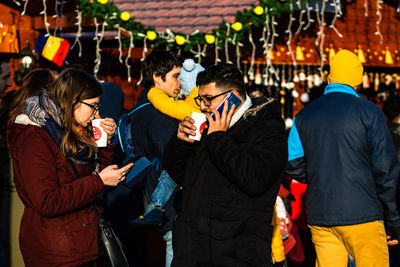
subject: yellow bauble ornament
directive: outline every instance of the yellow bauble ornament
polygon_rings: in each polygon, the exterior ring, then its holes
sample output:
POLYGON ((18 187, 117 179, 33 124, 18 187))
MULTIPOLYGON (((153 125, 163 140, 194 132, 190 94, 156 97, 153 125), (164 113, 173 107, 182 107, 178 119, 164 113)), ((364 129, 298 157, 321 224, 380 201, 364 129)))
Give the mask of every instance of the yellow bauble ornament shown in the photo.
POLYGON ((97 0, 97 2, 104 5, 105 4, 109 1, 107 0, 97 0))
POLYGON ((231 25, 231 26, 233 30, 237 31, 241 31, 243 27, 242 23, 238 22, 236 22, 231 25))
POLYGON ((260 14, 261 16, 264 12, 264 8, 260 6, 256 6, 253 10, 254 13, 259 16, 260 14))
POLYGON ((175 38, 175 40, 178 45, 182 45, 185 44, 186 40, 185 37, 184 37, 180 35, 176 35, 175 38))
POLYGON ((126 21, 128 21, 130 19, 130 15, 129 12, 125 12, 127 11, 123 12, 122 12, 120 16, 121 20, 126 21))
POLYGON ((214 35, 206 34, 205 37, 205 41, 209 44, 213 44, 215 42, 215 38, 214 35))
POLYGON ((157 36, 156 32, 150 30, 146 32, 148 33, 146 34, 148 39, 151 41, 156 39, 157 37, 157 36))

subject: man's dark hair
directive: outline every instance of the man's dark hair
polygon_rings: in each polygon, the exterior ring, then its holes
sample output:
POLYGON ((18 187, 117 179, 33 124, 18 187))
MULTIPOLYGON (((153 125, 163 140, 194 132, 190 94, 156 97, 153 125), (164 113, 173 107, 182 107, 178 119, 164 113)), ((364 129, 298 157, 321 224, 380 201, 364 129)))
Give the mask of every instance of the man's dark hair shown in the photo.
POLYGON ((216 82, 215 83, 215 86, 220 89, 227 91, 229 90, 236 89, 239 93, 241 97, 245 98, 245 86, 243 76, 241 72, 234 64, 224 64, 220 64, 211 66, 207 68, 203 71, 198 74, 196 82, 197 86, 201 86, 216 82))
POLYGON ((164 50, 153 50, 145 59, 143 63, 142 69, 142 73, 144 85, 144 89, 148 89, 154 86, 153 74, 161 77, 165 81, 166 74, 171 71, 175 67, 181 67, 183 62, 182 57, 173 52, 164 50))
POLYGON ((389 121, 392 121, 397 118, 400 114, 400 97, 398 96, 391 96, 385 101, 382 107, 382 109, 386 116, 389 121))
MULTIPOLYGON (((1 54, 0 52, 0 65, 4 63, 9 63, 10 59, 11 58, 7 55, 5 54, 1 54)), ((1 74, 2 70, 0 67, 0 72, 1 74)))

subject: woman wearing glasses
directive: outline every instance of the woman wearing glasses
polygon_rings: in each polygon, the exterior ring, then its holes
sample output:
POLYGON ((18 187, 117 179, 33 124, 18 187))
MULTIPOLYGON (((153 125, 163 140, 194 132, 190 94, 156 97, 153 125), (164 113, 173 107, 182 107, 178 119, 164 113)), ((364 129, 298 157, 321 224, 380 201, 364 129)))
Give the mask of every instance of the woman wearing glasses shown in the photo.
MULTIPOLYGON (((124 179, 127 172, 132 164, 119 168, 114 165, 108 166, 112 161, 114 145, 98 150, 92 136, 90 123, 98 114, 98 103, 102 90, 99 84, 94 78, 79 70, 69 69, 62 72, 53 83, 49 91, 39 96, 31 97, 25 101, 24 111, 9 123, 7 133, 8 143, 13 162, 14 180, 18 194, 25 206, 20 228, 20 247, 26 266, 92 266, 98 257, 97 237, 98 221, 92 207, 93 201, 103 190, 105 185, 114 186, 124 179)), ((108 136, 109 145, 116 127, 115 122, 111 119, 106 119, 102 125, 108 136)))

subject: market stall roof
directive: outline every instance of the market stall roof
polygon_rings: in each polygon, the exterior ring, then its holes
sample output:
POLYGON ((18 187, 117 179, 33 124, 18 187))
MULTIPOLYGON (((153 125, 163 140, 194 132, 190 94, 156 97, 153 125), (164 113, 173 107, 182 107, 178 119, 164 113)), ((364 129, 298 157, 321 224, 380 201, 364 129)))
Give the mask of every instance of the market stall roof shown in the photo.
POLYGON ((214 29, 224 20, 230 22, 234 19, 236 12, 251 8, 258 1, 254 0, 171 0, 115 0, 114 2, 120 10, 129 12, 138 21, 146 25, 151 25, 159 32, 163 32, 168 28, 174 31, 180 32, 188 34, 196 30, 204 32, 210 32, 214 29))

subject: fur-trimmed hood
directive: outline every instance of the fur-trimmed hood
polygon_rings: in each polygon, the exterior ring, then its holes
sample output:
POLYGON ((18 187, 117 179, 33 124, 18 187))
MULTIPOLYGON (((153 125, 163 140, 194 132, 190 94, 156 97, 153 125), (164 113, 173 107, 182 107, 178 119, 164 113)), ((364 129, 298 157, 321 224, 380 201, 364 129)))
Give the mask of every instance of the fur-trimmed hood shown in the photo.
POLYGON ((268 105, 269 105, 275 101, 275 98, 271 98, 261 97, 260 98, 252 99, 252 102, 253 104, 250 109, 249 109, 244 113, 243 118, 245 120, 249 117, 254 117, 260 112, 264 109, 266 109, 268 105), (264 101, 264 103, 261 102, 264 101))
POLYGON ((242 117, 235 125, 230 128, 233 132, 242 132, 249 128, 253 128, 255 124, 257 124, 263 121, 262 123, 271 123, 267 121, 276 121, 272 125, 280 125, 277 127, 285 127, 281 112, 281 105, 277 102, 275 98, 260 97, 258 98, 251 98, 252 106, 247 110, 245 112, 242 117))

